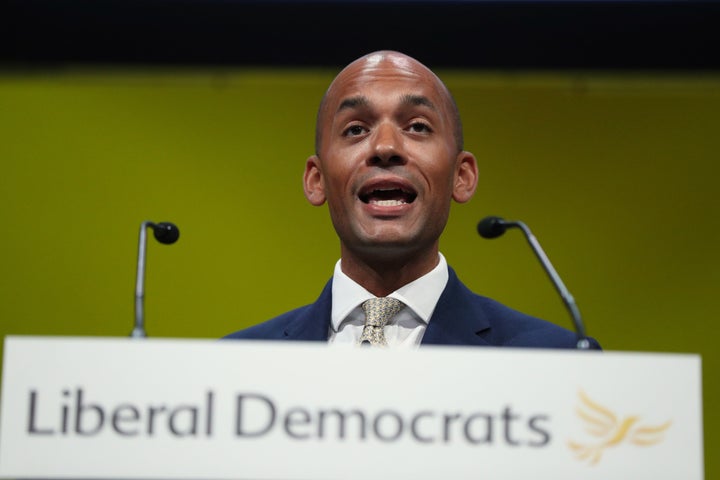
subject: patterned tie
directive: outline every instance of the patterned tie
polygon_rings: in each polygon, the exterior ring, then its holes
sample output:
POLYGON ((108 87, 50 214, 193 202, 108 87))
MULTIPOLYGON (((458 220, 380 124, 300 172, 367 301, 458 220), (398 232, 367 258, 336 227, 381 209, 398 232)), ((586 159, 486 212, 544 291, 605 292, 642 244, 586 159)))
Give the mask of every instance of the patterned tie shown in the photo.
POLYGON ((366 316, 366 320, 364 328, 358 343, 365 344, 368 342, 373 346, 387 346, 387 342, 383 330, 388 321, 404 307, 404 304, 395 298, 384 297, 373 298, 364 302, 362 308, 366 316))

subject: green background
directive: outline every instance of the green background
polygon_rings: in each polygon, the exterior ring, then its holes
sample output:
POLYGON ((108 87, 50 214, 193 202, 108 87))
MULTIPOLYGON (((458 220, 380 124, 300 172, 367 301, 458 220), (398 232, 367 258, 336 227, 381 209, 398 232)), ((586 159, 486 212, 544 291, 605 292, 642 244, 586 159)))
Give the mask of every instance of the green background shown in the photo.
MULTIPOLYGON (((128 336, 132 326, 138 227, 143 220, 176 222, 182 232, 179 243, 167 247, 149 239, 146 311, 149 336, 216 338, 314 300, 331 274, 340 251, 325 208, 313 208, 304 199, 300 182, 305 160, 312 152, 316 107, 335 70, 71 70, 0 74, 0 334, 128 336)), ((707 479, 719 475, 720 417, 714 407, 720 400, 718 337, 720 270, 718 196, 720 137, 720 76, 447 71, 439 72, 456 96, 466 129, 466 147, 479 159, 480 185, 473 201, 454 207, 440 250, 471 289, 570 328, 568 313, 518 230, 496 241, 482 240, 475 232, 477 222, 489 213, 527 222, 578 302, 589 333, 600 340, 605 350, 697 353, 702 356, 707 479)))

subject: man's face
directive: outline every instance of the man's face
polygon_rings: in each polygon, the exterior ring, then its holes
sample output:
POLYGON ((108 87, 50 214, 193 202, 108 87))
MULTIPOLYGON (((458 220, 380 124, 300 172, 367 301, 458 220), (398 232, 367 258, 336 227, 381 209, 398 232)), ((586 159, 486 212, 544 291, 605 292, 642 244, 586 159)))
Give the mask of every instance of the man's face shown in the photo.
POLYGON ((449 97, 437 77, 417 62, 399 54, 385 56, 379 54, 356 61, 341 72, 330 87, 320 115, 318 155, 308 159, 305 175, 305 192, 310 202, 319 206, 327 200, 332 221, 341 242, 343 253, 372 254, 379 258, 418 251, 437 249, 438 241, 447 221, 451 200, 466 201, 473 195, 476 181, 475 159, 467 152, 459 152, 454 133, 454 116, 449 97))

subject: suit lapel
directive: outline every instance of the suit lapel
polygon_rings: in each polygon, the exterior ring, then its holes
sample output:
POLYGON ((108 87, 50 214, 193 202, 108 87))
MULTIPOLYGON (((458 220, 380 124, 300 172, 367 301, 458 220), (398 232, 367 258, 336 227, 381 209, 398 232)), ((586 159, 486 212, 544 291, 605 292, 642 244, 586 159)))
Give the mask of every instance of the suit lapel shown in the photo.
POLYGON ((477 335, 490 328, 490 324, 483 310, 473 301, 473 293, 460 282, 452 268, 448 267, 449 275, 448 281, 445 289, 440 297, 422 340, 422 345, 491 345, 486 341, 477 335))

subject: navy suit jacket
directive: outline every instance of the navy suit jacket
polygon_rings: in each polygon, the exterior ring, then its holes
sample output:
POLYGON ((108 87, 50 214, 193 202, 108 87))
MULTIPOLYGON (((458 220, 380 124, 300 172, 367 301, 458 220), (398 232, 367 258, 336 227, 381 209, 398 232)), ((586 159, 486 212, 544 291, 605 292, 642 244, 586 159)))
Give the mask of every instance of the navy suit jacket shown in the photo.
MULTIPOLYGON (((491 299, 475 294, 462 284, 452 268, 448 268, 449 278, 446 287, 440 297, 422 340, 421 345, 449 345, 548 348, 576 348, 577 338, 575 333, 549 322, 513 310, 491 299)), ((255 326, 231 334, 223 338, 230 339, 285 340, 308 341, 327 341, 331 318, 332 294, 332 280, 330 280, 315 303, 298 308, 255 326)), ((600 349, 599 343, 590 338, 591 348, 600 349)))

